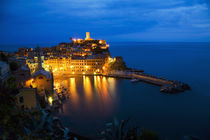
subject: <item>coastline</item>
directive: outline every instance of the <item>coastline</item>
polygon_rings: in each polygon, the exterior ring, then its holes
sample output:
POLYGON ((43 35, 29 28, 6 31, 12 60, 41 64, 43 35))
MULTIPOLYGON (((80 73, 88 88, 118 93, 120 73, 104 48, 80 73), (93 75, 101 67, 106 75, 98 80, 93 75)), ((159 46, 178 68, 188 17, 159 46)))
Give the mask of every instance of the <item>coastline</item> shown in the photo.
POLYGON ((86 75, 80 74, 73 74, 69 73, 65 74, 54 74, 55 78, 57 76, 77 76, 99 76, 112 77, 116 78, 131 79, 132 81, 132 79, 136 80, 133 82, 142 82, 155 85, 158 86, 160 86, 160 92, 171 93, 175 93, 184 92, 185 90, 189 90, 191 89, 189 85, 185 83, 177 81, 174 81, 163 78, 158 77, 149 75, 142 72, 138 72, 124 71, 113 71, 103 74, 84 74, 86 75))

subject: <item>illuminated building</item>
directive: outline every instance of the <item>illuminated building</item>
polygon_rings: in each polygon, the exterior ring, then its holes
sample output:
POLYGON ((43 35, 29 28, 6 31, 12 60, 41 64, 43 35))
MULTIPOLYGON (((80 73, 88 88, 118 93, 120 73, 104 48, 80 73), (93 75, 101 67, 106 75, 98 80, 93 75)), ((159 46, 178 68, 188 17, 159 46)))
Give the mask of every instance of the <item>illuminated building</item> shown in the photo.
MULTIPOLYGON (((33 80, 31 80, 30 87, 36 88, 39 95, 44 96, 49 96, 53 94, 53 74, 50 72, 45 70, 42 66, 42 61, 41 54, 39 51, 37 54, 37 59, 36 61, 38 62, 38 66, 34 73, 32 74, 33 80)), ((37 50, 40 51, 40 50, 41 49, 37 50)))
POLYGON ((62 72, 69 72, 69 74, 88 74, 101 73, 104 71, 103 67, 107 61, 109 59, 102 55, 92 55, 85 58, 79 57, 58 57, 45 58, 44 61, 45 70, 49 71, 51 69, 53 73, 62 72))
POLYGON ((90 32, 86 32, 86 36, 85 40, 92 40, 94 39, 90 38, 90 32))
MULTIPOLYGON (((91 38, 90 37, 90 33, 86 31, 86 36, 85 40, 81 39, 71 38, 72 42, 70 43, 61 43, 55 47, 47 48, 42 48, 43 52, 44 51, 40 57, 40 63, 44 69, 48 71, 52 71, 54 73, 58 73, 63 72, 71 74, 99 74, 103 73, 107 71, 108 64, 109 50, 108 52, 109 45, 107 45, 105 40, 95 40, 91 38)), ((32 74, 36 71, 39 62, 38 57, 35 56, 34 59, 27 59, 26 63, 27 63, 29 68, 30 68, 32 74)))
POLYGON ((43 69, 37 71, 31 76, 33 77, 33 81, 32 81, 31 85, 33 88, 37 88, 37 90, 39 94, 39 95, 43 96, 46 95, 48 96, 53 94, 53 76, 50 72, 46 71, 43 69))
POLYGON ((87 58, 78 58, 78 59, 76 58, 71 60, 71 64, 70 69, 71 67, 70 71, 75 74, 92 74, 96 73, 99 74, 103 73, 104 69, 103 71, 103 66, 104 66, 106 62, 106 58, 104 57, 90 56, 87 58))
POLYGON ((89 50, 87 49, 79 51, 74 51, 72 54, 72 55, 77 56, 85 56, 92 55, 92 52, 91 51, 87 51, 89 50), (86 51, 85 52, 85 50, 86 50, 86 51))
POLYGON ((33 49, 31 48, 23 47, 25 48, 19 48, 17 53, 16 51, 16 55, 22 57, 29 57, 31 53, 32 51, 33 53, 33 49))
POLYGON ((61 71, 65 71, 69 69, 67 68, 69 68, 71 64, 70 65, 71 61, 71 57, 48 57, 50 58, 45 58, 44 61, 44 66, 45 70, 46 70, 50 71, 48 70, 52 69, 52 72, 61 71))
MULTIPOLYGON (((35 69, 39 69, 38 68, 39 61, 37 56, 36 56, 32 59, 26 59, 26 63, 28 66, 30 70, 31 74, 32 74, 37 70, 35 69)), ((40 62, 42 67, 44 67, 44 56, 39 56, 41 57, 40 62)))

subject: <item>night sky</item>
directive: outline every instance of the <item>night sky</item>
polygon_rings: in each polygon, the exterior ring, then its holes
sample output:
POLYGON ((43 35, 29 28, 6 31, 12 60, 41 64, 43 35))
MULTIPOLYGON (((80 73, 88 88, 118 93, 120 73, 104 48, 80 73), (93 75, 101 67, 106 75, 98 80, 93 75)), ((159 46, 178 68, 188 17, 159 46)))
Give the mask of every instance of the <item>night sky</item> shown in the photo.
POLYGON ((104 39, 110 42, 134 41, 145 42, 195 42, 210 42, 210 0, 0 0, 0 44, 16 44, 51 43, 57 43, 65 41, 68 42, 70 37, 75 37, 84 38, 87 31, 91 32, 91 38, 104 39))

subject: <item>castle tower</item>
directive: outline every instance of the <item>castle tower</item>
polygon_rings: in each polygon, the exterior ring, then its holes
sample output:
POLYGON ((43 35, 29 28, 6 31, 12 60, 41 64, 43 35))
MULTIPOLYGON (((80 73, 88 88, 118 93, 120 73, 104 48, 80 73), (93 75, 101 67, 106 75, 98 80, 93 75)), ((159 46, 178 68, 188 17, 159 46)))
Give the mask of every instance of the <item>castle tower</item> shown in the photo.
POLYGON ((90 37, 90 32, 86 32, 86 39, 89 39, 90 37))
POLYGON ((94 39, 90 38, 90 32, 86 32, 86 36, 85 40, 92 40, 94 39))

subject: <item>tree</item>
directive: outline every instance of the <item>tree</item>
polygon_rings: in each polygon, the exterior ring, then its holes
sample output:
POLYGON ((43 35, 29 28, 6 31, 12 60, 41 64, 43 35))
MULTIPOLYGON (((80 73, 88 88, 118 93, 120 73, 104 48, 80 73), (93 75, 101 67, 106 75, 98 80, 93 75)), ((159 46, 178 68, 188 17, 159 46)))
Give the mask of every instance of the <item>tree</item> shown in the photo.
POLYGON ((12 71, 16 71, 18 68, 19 67, 17 63, 16 62, 12 62, 8 65, 10 65, 10 70, 12 71))
POLYGON ((8 62, 8 58, 4 53, 0 53, 0 60, 3 61, 8 62))
POLYGON ((149 131, 143 128, 143 129, 138 128, 140 127, 128 127, 129 123, 129 120, 124 120, 120 121, 116 118, 114 118, 112 123, 108 123, 106 126, 106 130, 101 133, 104 134, 105 139, 112 140, 159 140, 159 136, 155 133, 153 131, 149 131))
POLYGON ((127 70, 128 69, 125 63, 126 62, 124 62, 122 57, 116 57, 116 60, 114 62, 110 63, 110 70, 127 70))

